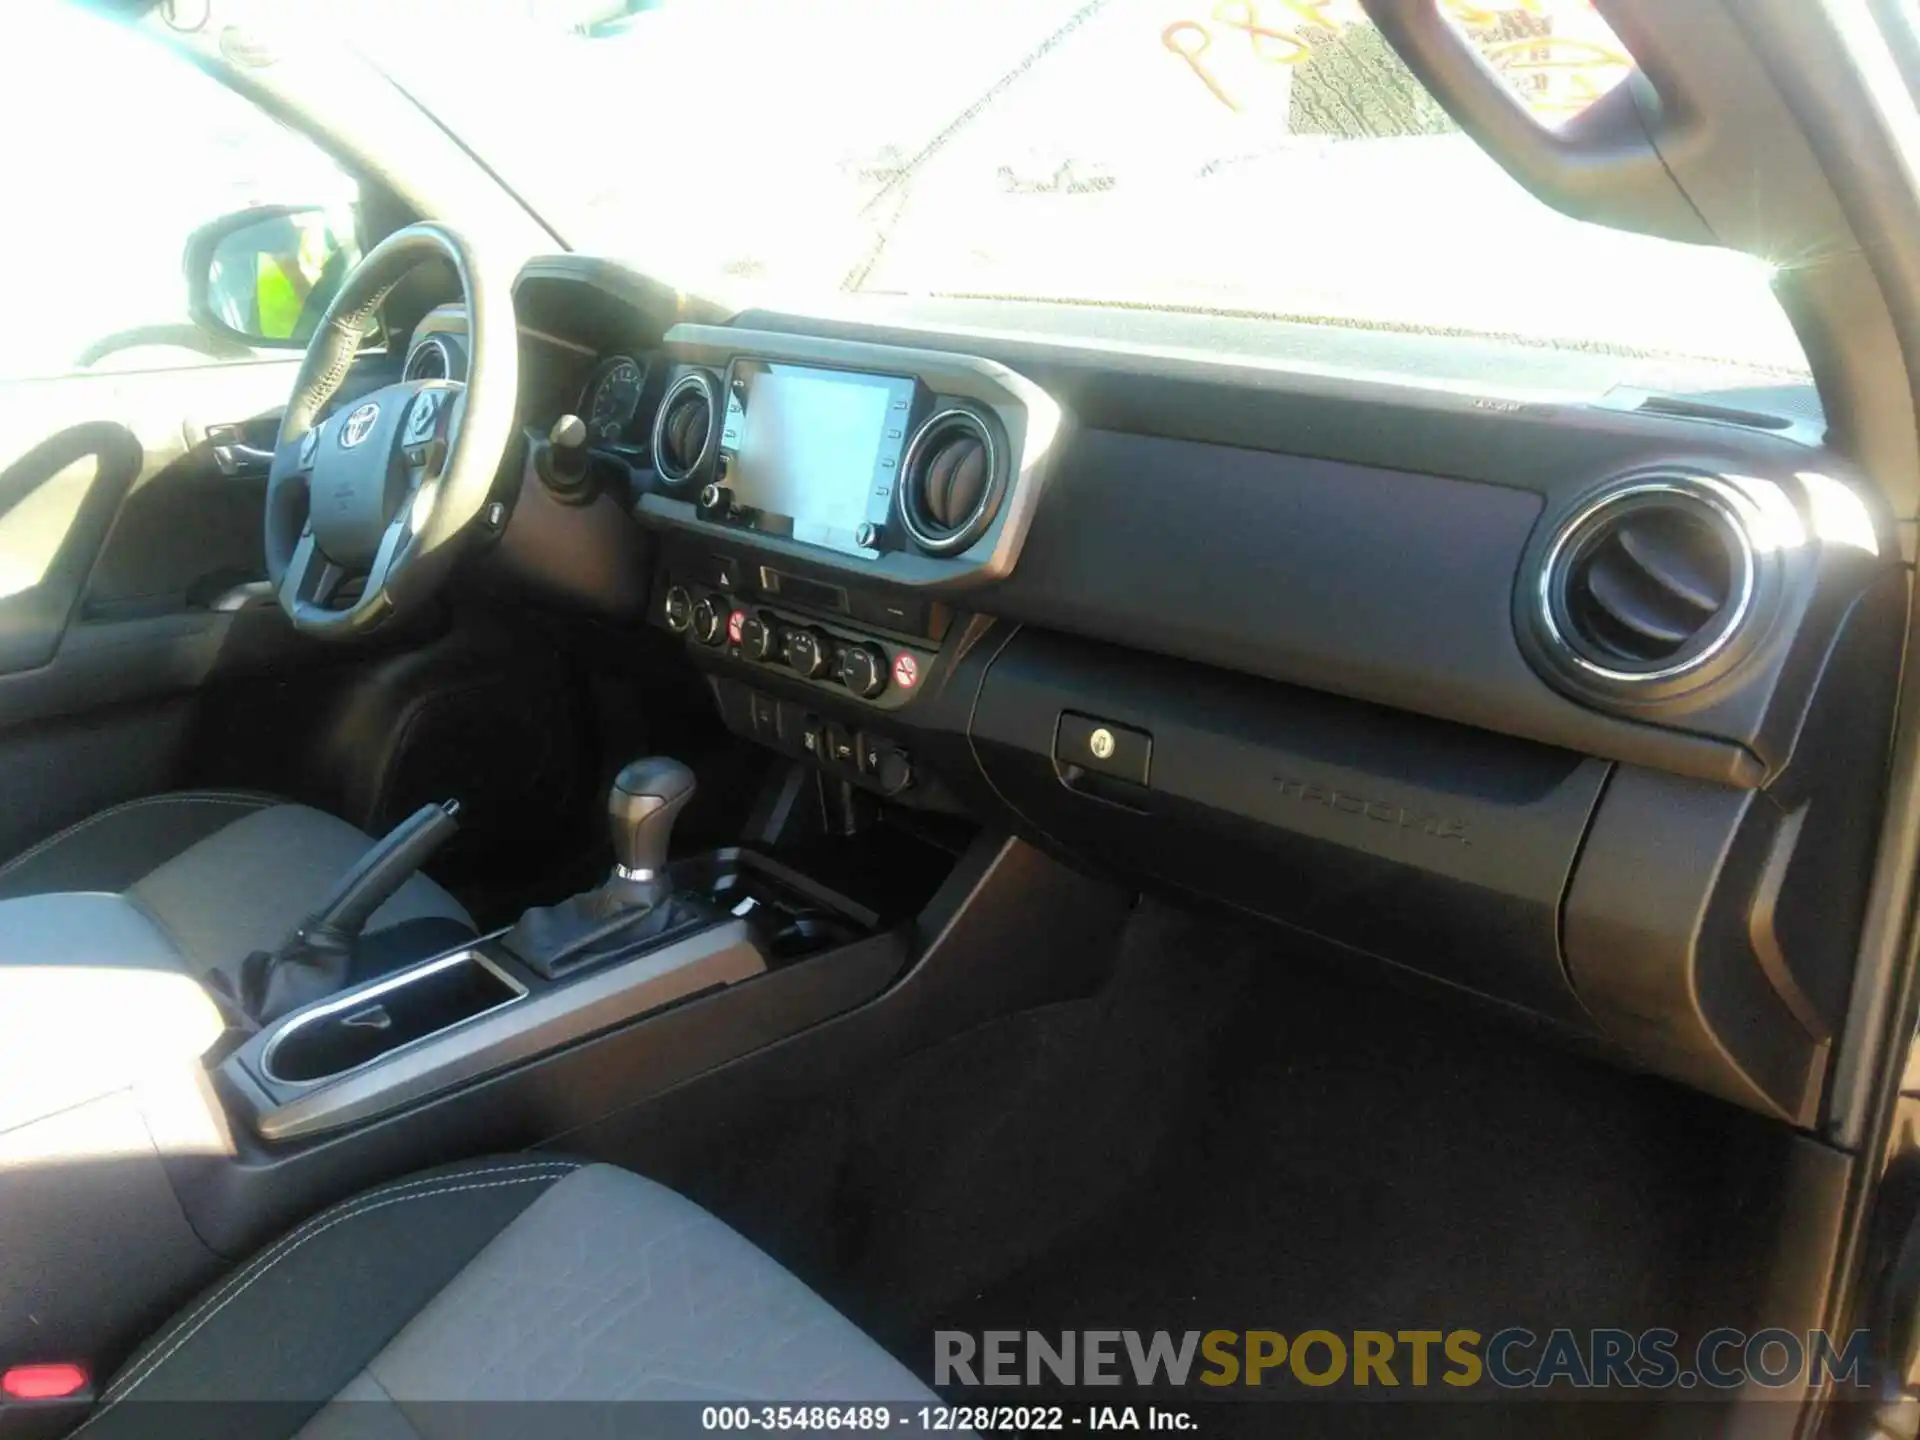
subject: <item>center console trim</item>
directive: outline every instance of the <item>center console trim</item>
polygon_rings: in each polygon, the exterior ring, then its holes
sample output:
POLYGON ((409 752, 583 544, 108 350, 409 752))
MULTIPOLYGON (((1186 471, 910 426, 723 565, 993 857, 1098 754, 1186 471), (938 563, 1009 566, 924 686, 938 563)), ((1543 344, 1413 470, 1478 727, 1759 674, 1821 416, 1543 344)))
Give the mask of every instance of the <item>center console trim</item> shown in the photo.
MULTIPOLYGON (((263 1073, 259 1057, 271 1052, 282 1033, 306 1021, 309 1012, 298 1012, 223 1062, 222 1070, 254 1107, 253 1128, 268 1142, 283 1142, 363 1123, 690 998, 765 974, 769 968, 745 920, 727 919, 687 937, 563 981, 530 989, 522 998, 491 1009, 342 1074, 304 1083, 278 1081, 263 1073)), ((407 983, 420 966, 327 1001, 329 1012, 363 1003, 371 989, 407 983)))
POLYGON ((293 1013, 275 1029, 260 1056, 259 1066, 266 1078, 279 1085, 332 1083, 366 1068, 383 1063, 524 1000, 529 988, 474 946, 466 946, 423 963, 412 966, 293 1013), (291 1036, 326 1018, 364 1005, 428 977, 467 962, 477 963, 508 988, 508 997, 450 1025, 315 1082, 293 1081, 275 1074, 273 1063, 276 1054, 291 1036))

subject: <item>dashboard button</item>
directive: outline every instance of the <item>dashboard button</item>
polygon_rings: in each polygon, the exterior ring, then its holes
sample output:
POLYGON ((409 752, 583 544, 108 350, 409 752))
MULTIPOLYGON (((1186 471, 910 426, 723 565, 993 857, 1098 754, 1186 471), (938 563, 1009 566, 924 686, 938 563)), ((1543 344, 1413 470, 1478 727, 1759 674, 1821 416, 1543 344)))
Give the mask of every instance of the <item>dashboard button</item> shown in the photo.
POLYGON ((930 631, 928 602, 922 599, 907 597, 897 598, 865 592, 850 593, 849 613, 853 619, 882 628, 917 635, 928 635, 930 631))
POLYGON ((718 645, 724 643, 732 608, 712 597, 703 597, 693 608, 692 628, 695 639, 706 645, 718 645))
POLYGON ((786 646, 787 662, 794 671, 808 678, 819 678, 826 673, 829 662, 828 644, 824 638, 811 630, 797 629, 788 634, 786 646))
POLYGON ((855 738, 845 727, 837 724, 828 724, 826 733, 827 759, 836 766, 855 767, 857 750, 855 738))
POLYGON ((895 747, 888 747, 879 753, 873 777, 880 789, 889 796, 898 795, 913 786, 915 777, 911 760, 906 752, 895 747))
POLYGON ((674 634, 684 634, 691 628, 693 621, 694 603, 690 594, 684 586, 675 585, 668 588, 664 601, 663 612, 666 625, 674 634))
POLYGON ((870 644, 856 644, 848 647, 843 653, 839 671, 841 682, 848 690, 863 698, 872 699, 882 694, 888 686, 889 659, 878 647, 870 644))
POLYGON ((825 730, 823 724, 818 717, 808 715, 802 722, 800 733, 802 749, 811 757, 825 759, 825 730))
POLYGON ((755 691, 750 699, 752 732, 756 738, 769 742, 777 742, 779 738, 778 709, 777 702, 770 696, 755 691))
POLYGON ((740 642, 748 659, 764 662, 776 659, 780 653, 779 632, 777 625, 769 622, 757 615, 748 614, 741 624, 740 642))

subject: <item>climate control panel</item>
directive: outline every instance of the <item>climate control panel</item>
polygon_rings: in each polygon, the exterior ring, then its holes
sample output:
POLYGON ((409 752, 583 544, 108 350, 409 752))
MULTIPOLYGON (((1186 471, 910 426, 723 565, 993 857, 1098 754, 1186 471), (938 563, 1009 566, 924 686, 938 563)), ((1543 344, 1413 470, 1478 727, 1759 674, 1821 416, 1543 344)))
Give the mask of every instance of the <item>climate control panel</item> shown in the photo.
POLYGON ((667 630, 685 637, 690 645, 752 667, 759 667, 883 710, 897 709, 908 703, 927 676, 937 654, 932 649, 821 618, 772 602, 697 585, 669 582, 658 603, 657 614, 667 630))

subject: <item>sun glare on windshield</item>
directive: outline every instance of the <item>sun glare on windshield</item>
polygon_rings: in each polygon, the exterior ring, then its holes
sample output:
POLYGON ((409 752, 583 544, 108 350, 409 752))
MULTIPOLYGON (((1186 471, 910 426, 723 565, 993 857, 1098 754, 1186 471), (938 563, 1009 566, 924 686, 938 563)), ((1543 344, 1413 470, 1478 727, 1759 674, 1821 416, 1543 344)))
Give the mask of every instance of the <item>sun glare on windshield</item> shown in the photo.
MULTIPOLYGON (((445 7, 414 0, 435 43, 421 46, 389 17, 376 27, 378 54, 578 247, 615 254, 676 283, 732 302, 819 311, 891 296, 1020 307, 1028 323, 1072 327, 1082 308, 1488 339, 1673 362, 1731 362, 1764 375, 1799 376, 1806 362, 1757 261, 1731 252, 1659 241, 1568 219, 1531 197, 1460 131, 1351 0, 646 0, 469 0, 452 26, 445 7)), ((1587 0, 1444 0, 1443 10, 1544 125, 1562 125, 1626 79, 1632 62, 1587 0)))

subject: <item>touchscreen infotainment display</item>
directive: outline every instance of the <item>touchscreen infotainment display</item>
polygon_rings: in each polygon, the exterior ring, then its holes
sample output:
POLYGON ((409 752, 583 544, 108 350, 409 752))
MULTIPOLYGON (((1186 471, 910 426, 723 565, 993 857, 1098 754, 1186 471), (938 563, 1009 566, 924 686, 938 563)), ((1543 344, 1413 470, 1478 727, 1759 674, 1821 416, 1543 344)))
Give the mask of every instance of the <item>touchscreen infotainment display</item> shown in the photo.
POLYGON ((913 380, 739 359, 730 373, 721 448, 734 505, 754 528, 848 553, 872 555, 879 552, 858 542, 863 525, 885 526, 913 400, 913 380))

